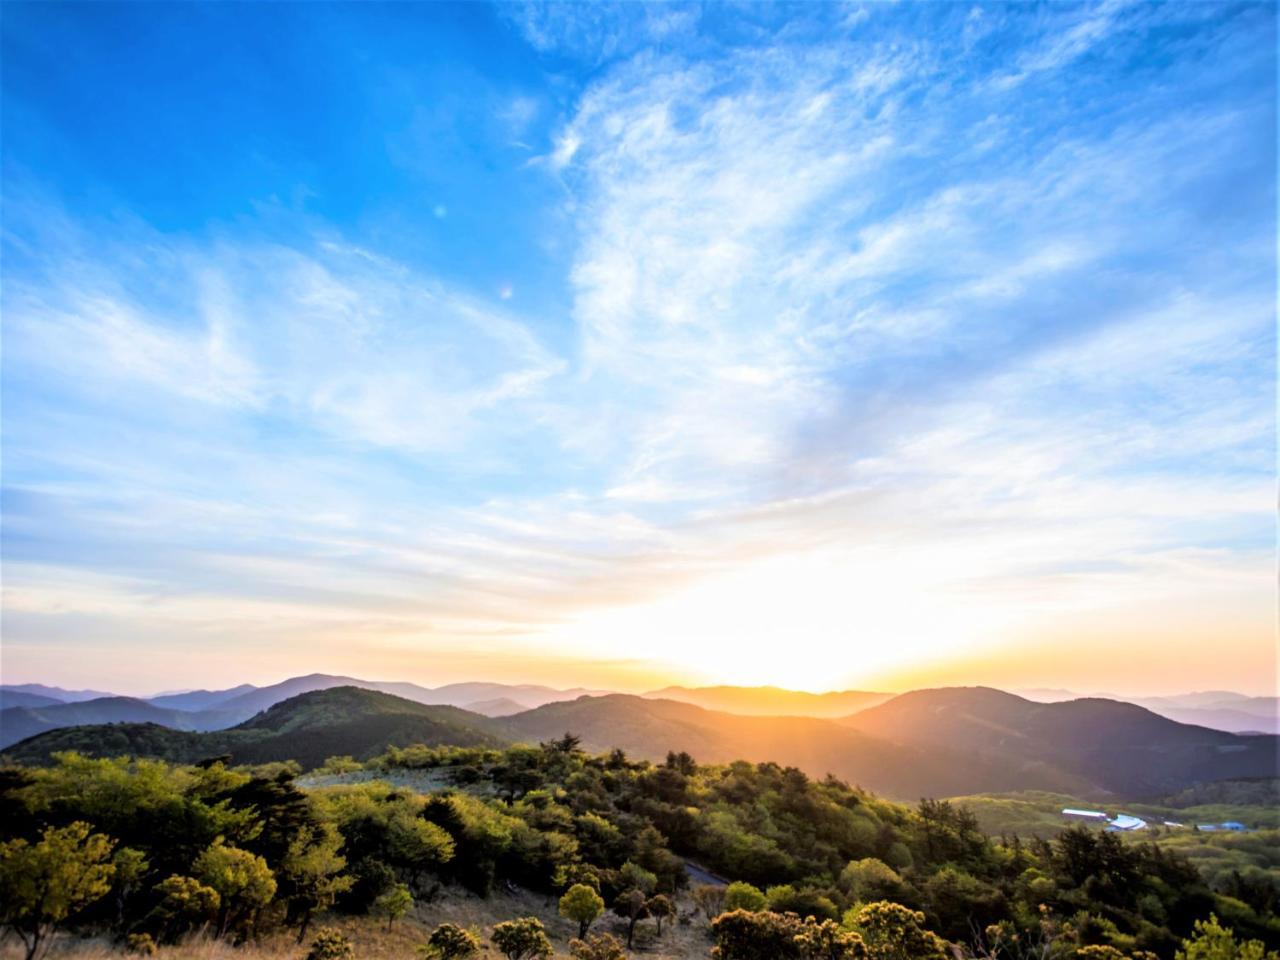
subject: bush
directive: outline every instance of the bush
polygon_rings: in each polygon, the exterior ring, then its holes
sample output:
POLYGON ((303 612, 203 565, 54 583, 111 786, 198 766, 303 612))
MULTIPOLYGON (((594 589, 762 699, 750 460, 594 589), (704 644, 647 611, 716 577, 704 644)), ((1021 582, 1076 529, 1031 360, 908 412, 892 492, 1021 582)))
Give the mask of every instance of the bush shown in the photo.
POLYGON ((147 956, 155 955, 157 951, 157 945, 151 935, 147 933, 136 933, 128 935, 126 942, 126 952, 147 956))
POLYGON ((756 887, 751 884, 739 881, 730 884, 725 892, 723 903, 724 910, 729 912, 738 911, 757 912, 763 910, 766 905, 765 895, 756 887))
POLYGON ((468 930, 451 923, 442 923, 433 930, 428 939, 424 952, 426 956, 440 960, 464 960, 478 953, 481 945, 477 936, 468 930))
POLYGON ((592 934, 585 939, 577 939, 571 940, 569 946, 571 956, 576 960, 626 960, 626 952, 622 942, 615 936, 606 933, 592 934))
POLYGON ((718 960, 799 960, 802 956, 797 938, 802 932, 800 921, 793 915, 780 915, 765 911, 754 912, 740 909, 722 914, 712 922, 712 932, 716 942, 711 955, 718 960))
POLYGON ((525 917, 518 919, 499 923, 493 929, 490 939, 494 946, 510 960, 530 960, 534 958, 551 957, 555 953, 542 924, 536 917, 525 917))
POLYGON ((353 947, 349 939, 339 931, 332 929, 321 929, 313 941, 307 954, 305 960, 354 960, 354 952, 353 947))

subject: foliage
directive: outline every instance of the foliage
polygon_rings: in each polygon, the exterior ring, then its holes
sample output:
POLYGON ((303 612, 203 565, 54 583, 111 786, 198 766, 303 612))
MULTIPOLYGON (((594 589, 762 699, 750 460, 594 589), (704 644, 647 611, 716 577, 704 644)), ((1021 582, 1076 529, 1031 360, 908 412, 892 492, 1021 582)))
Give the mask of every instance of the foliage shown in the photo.
POLYGON ((397 883, 389 890, 382 894, 374 901, 371 911, 374 915, 385 918, 387 922, 387 929, 390 930, 395 921, 401 918, 412 908, 414 901, 408 886, 402 883, 397 883))
POLYGON ((559 900, 559 912, 562 916, 579 924, 578 939, 585 939, 589 926, 604 912, 605 902, 596 889, 580 883, 572 885, 559 900))
POLYGON ((895 903, 880 901, 851 911, 845 922, 846 926, 862 937, 869 960, 947 960, 946 944, 938 937, 924 928, 924 914, 895 903))
POLYGON ((571 940, 569 946, 571 957, 575 960, 626 960, 627 955, 622 942, 615 936, 605 933, 597 933, 585 938, 579 938, 571 940))
POLYGON ((312 942, 305 960, 353 960, 355 955, 353 947, 349 939, 342 932, 332 929, 321 929, 312 942))
POLYGON ((19 838, 0 843, 0 915, 4 924, 22 940, 29 960, 39 955, 54 929, 77 911, 105 895, 110 889, 115 867, 109 860, 113 846, 112 841, 102 834, 92 833, 89 824, 78 821, 62 828, 47 827, 35 844, 19 838))
POLYGON ((715 945, 711 953, 715 960, 802 960, 801 945, 797 938, 803 934, 799 919, 792 915, 782 915, 764 911, 755 912, 738 909, 721 914, 711 924, 715 945))
POLYGON ((224 844, 223 838, 217 838, 196 860, 193 865, 197 879, 215 891, 220 899, 218 936, 229 930, 246 928, 246 932, 251 932, 252 921, 257 912, 271 901, 277 889, 277 883, 265 859, 248 851, 224 844))
POLYGON ((756 912, 764 909, 766 905, 765 895, 757 888, 751 884, 740 881, 729 884, 724 895, 724 910, 729 911, 741 911, 756 912))
POLYGON ((433 960, 464 960, 480 952, 481 945, 478 937, 469 930, 452 923, 443 923, 434 928, 428 938, 424 953, 433 960))
POLYGON ((1176 955, 1176 960, 1280 960, 1280 953, 1266 950, 1265 945, 1259 940, 1242 941, 1236 938, 1231 931, 1221 926, 1216 916, 1212 916, 1207 920, 1196 920, 1193 935, 1185 941, 1176 955))
POLYGON ((552 957, 554 951, 541 922, 536 917, 526 917, 494 925, 490 939, 494 946, 509 960, 532 960, 539 958, 552 957))

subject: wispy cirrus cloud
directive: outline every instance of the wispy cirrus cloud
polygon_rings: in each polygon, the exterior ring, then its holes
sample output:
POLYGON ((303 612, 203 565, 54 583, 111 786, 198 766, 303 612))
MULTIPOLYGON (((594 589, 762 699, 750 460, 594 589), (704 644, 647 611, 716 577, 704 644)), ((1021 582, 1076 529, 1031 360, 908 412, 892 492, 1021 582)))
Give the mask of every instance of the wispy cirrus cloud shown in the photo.
POLYGON ((554 7, 507 10, 541 52, 591 63, 535 165, 564 190, 555 223, 572 225, 566 318, 503 302, 315 222, 273 240, 251 223, 180 237, 138 224, 84 224, 46 204, 9 229, 21 263, 6 276, 6 621, 22 650, 37 651, 42 637, 195 634, 221 643, 309 648, 344 670, 351 638, 412 673, 424 652, 477 648, 514 658, 643 659, 653 669, 713 676, 732 648, 736 680, 784 680, 770 646, 785 636, 800 672, 824 660, 829 683, 851 682, 980 650, 1043 641, 1076 623, 1086 645, 1114 639, 1094 619, 1107 611, 1153 655, 1156 631, 1191 664, 1197 606, 1222 616, 1254 670, 1268 658, 1274 216, 1273 144, 1257 134, 1274 115, 1273 58, 1240 23, 1188 11, 1188 29, 1166 39, 1149 9, 1119 5, 1056 9, 1040 17, 936 8, 922 23, 880 10, 750 11, 719 34, 697 7, 554 7), (1151 68, 1132 38, 1173 46, 1167 63, 1151 68), (626 39, 617 17, 645 20, 626 39))

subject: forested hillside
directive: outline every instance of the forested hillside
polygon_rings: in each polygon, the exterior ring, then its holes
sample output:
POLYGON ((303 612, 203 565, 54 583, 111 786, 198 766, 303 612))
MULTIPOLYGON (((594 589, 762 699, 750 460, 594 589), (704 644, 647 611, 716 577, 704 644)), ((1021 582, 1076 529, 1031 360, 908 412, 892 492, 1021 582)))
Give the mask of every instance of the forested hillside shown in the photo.
MULTIPOLYGON (((1280 945, 1275 885, 1208 884, 1189 861, 1158 847, 1078 827, 1050 841, 990 840, 964 808, 929 800, 911 807, 885 801, 833 778, 818 780, 773 763, 702 765, 677 752, 658 764, 630 759, 622 750, 591 756, 569 735, 530 748, 395 747, 366 765, 339 759, 326 765, 328 786, 301 787, 288 763, 233 769, 216 760, 197 766, 61 755, 48 767, 9 766, 0 771, 0 814, 7 839, 0 847, 0 901, 15 932, 44 943, 58 924, 139 945, 180 941, 195 932, 245 942, 284 926, 304 941, 325 911, 395 917, 455 886, 481 898, 497 889, 541 891, 586 933, 608 908, 622 937, 660 944, 674 917, 703 931, 703 952, 716 945, 721 960, 944 960, 947 955, 1020 958, 1024 940, 1063 960, 1113 960, 1174 955, 1214 913, 1239 936, 1280 945), (49 913, 34 875, 79 884, 65 911, 49 913), (419 776, 421 790, 380 781, 419 776), (706 883, 710 871, 733 884, 706 883)), ((525 931, 536 943, 544 924, 535 917, 525 931)), ((513 930, 482 931, 497 945, 513 930)))

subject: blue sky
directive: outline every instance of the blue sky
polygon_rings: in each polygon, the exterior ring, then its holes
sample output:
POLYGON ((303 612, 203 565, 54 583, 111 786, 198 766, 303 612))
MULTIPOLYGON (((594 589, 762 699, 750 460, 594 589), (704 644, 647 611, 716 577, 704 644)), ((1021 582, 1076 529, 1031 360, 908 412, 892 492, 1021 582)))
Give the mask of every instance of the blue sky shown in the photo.
POLYGON ((6 682, 37 680, 141 692, 328 670, 420 680, 503 679, 644 688, 668 681, 775 683, 811 688, 965 682, 1162 692, 1196 686, 1273 689, 1276 27, 1272 4, 458 5, 13 3, 3 21, 3 668, 6 682))

